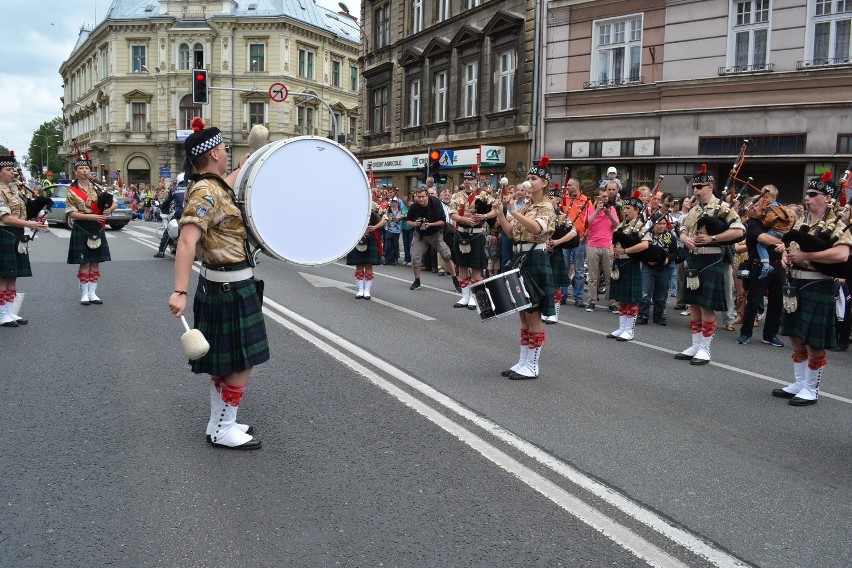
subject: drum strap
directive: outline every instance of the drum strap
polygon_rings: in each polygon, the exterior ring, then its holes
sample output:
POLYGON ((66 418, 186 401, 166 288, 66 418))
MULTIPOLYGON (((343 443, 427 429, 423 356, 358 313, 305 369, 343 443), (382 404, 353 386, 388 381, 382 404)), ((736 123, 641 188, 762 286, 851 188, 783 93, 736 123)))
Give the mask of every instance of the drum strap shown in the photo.
MULTIPOLYGON (((208 172, 196 173, 190 176, 190 180, 194 182, 205 180, 213 180, 230 195, 234 203, 240 210, 243 214, 241 218, 246 234, 250 234, 245 222, 245 216, 240 206, 236 195, 233 189, 218 175, 208 172)), ((248 239, 243 242, 244 249, 248 262, 252 267, 256 267, 255 256, 250 247, 248 239)), ((188 188, 188 192, 191 192, 191 188, 188 188)))

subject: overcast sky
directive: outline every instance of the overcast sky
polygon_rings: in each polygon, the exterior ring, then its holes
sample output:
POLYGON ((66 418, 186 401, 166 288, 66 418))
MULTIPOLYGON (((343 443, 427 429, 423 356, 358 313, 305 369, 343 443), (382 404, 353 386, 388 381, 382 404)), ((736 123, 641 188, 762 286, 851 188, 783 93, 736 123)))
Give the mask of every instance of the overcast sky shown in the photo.
MULTIPOLYGON (((0 103, 0 144, 15 151, 20 158, 27 153, 34 132, 39 125, 61 115, 62 78, 59 74, 59 68, 69 55, 75 43, 82 25, 92 26, 102 21, 113 0, 0 0, 0 10, 5 25, 0 38, 0 84, 3 90, 0 103)), ((344 0, 351 13, 360 17, 360 0, 344 0)), ((330 9, 339 10, 337 0, 315 0, 318 4, 330 9)))

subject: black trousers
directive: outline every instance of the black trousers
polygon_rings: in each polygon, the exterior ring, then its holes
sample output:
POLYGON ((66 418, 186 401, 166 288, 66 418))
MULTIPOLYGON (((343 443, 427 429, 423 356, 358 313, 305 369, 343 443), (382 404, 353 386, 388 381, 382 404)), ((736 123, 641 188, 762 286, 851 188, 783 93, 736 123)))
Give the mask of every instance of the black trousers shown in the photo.
POLYGON ((747 291, 746 304, 740 333, 750 337, 752 336, 755 318, 758 312, 758 308, 762 297, 767 294, 767 302, 763 332, 763 339, 770 339, 778 334, 780 326, 782 307, 782 291, 784 283, 785 273, 780 263, 772 262, 774 269, 767 277, 762 280, 758 278, 760 271, 760 259, 754 259, 749 263, 750 271, 750 278, 746 283, 747 291))

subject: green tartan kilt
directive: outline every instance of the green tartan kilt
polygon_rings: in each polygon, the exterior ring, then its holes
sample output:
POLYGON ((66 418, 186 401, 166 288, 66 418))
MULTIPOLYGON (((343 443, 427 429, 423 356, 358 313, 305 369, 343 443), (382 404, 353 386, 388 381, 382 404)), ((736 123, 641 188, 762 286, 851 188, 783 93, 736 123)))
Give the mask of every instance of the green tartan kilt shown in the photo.
POLYGON ((558 249, 549 254, 554 288, 559 287, 567 287, 570 285, 569 272, 569 267, 562 249, 558 249))
POLYGON ((93 262, 106 262, 111 260, 109 248, 104 228, 96 221, 76 221, 71 232, 67 262, 69 264, 81 264, 93 262), (99 236, 101 240, 100 248, 92 249, 87 246, 87 241, 90 236, 99 236))
MULTIPOLYGON (((684 263, 683 275, 681 281, 682 294, 680 300, 681 304, 697 305, 715 311, 726 311, 728 304, 726 299, 726 289, 724 271, 730 269, 730 265, 723 263, 721 254, 709 254, 707 255, 690 255, 684 263), (697 290, 689 290, 686 286, 686 273, 688 269, 695 269, 700 271, 700 284, 697 290)), ((732 291, 727 291, 729 296, 732 291)))
POLYGON ((808 280, 790 279, 790 284, 797 287, 797 310, 792 313, 782 312, 780 333, 785 336, 796 337, 800 338, 803 344, 818 349, 832 349, 836 347, 836 337, 835 324, 836 320, 834 286, 833 280, 808 280))
POLYGON ((613 261, 613 272, 617 267, 619 274, 618 280, 610 279, 611 291, 611 296, 613 300, 629 304, 639 304, 642 298, 642 283, 640 262, 632 259, 617 259, 613 261))
POLYGON ((17 249, 20 236, 24 235, 24 228, 19 227, 4 226, 0 228, 0 278, 9 279, 13 279, 19 277, 28 277, 32 276, 31 268, 28 253, 20 254, 17 249))
POLYGON ((374 234, 370 234, 366 239, 368 249, 362 252, 354 248, 346 255, 346 264, 351 266, 368 264, 373 265, 381 265, 383 261, 380 251, 379 243, 374 234))
POLYGON ((519 268, 542 289, 543 293, 540 302, 525 310, 528 313, 541 312, 542 315, 549 316, 556 315, 553 297, 554 292, 553 277, 550 258, 549 254, 542 250, 537 250, 527 253, 513 253, 514 268, 519 268), (518 263, 521 257, 526 254, 526 259, 521 267, 518 263))
POLYGON ((486 269, 488 265, 488 261, 485 250, 485 234, 481 233, 470 235, 464 235, 465 240, 470 239, 471 252, 467 254, 462 254, 459 248, 460 234, 457 230, 453 238, 452 255, 452 259, 458 266, 475 269, 486 269))
POLYGON ((200 330, 210 344, 210 350, 204 357, 190 362, 192 372, 223 376, 249 369, 268 360, 270 356, 262 309, 262 299, 253 278, 230 284, 230 291, 221 291, 222 284, 199 278, 193 304, 194 316, 194 327, 200 330))

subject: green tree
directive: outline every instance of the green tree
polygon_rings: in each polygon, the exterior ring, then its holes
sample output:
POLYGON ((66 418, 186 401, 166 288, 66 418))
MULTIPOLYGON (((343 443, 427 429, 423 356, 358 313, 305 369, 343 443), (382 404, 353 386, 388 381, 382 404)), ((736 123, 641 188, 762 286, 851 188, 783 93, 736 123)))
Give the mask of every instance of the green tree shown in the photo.
POLYGON ((3 155, 8 156, 9 154, 9 149, 4 146, 5 145, 0 144, 0 155, 3 155))
POLYGON ((34 133, 28 152, 29 173, 35 177, 42 177, 43 167, 57 175, 64 167, 64 162, 58 154, 58 148, 62 142, 62 117, 57 117, 40 125, 34 133))

